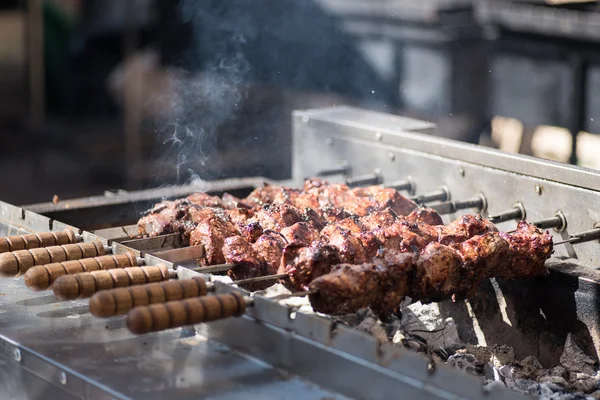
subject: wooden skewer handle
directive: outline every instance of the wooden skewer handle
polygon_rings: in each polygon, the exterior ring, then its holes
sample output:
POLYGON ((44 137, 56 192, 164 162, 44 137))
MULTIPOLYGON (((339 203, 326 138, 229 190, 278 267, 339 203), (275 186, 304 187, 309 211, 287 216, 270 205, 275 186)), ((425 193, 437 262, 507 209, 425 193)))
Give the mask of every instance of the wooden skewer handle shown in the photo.
POLYGON ((34 233, 16 236, 0 237, 0 253, 44 247, 54 246, 75 243, 79 240, 72 230, 64 230, 66 231, 34 233))
POLYGON ((101 291, 92 296, 89 303, 89 308, 92 315, 102 318, 107 318, 119 315, 123 315, 133 308, 152 304, 161 303, 195 297, 205 296, 209 290, 204 279, 200 277, 194 277, 191 279, 179 280, 175 280, 164 282, 159 282, 138 286, 101 291))
POLYGON ((105 249, 103 244, 98 241, 93 242, 78 243, 22 250, 4 253, 0 253, 0 276, 9 277, 15 276, 26 272, 30 268, 36 265, 42 265, 47 264, 100 256, 105 254, 105 249))
POLYGON ((62 300, 73 300, 79 298, 86 298, 91 296, 95 293, 104 290, 163 281, 170 279, 170 274, 167 266, 159 266, 133 267, 117 269, 102 270, 90 272, 84 272, 72 275, 65 275, 57 278, 52 286, 55 296, 62 300))
POLYGON ((206 322, 242 315, 247 307, 246 301, 240 293, 231 293, 219 295, 199 297, 133 308, 127 315, 126 323, 129 330, 135 334, 143 334, 206 322))
POLYGON ((45 290, 49 288, 59 276, 72 275, 77 273, 130 267, 139 265, 136 257, 130 254, 123 254, 121 255, 108 255, 96 257, 35 266, 29 269, 24 276, 24 281, 29 288, 36 291, 45 290))

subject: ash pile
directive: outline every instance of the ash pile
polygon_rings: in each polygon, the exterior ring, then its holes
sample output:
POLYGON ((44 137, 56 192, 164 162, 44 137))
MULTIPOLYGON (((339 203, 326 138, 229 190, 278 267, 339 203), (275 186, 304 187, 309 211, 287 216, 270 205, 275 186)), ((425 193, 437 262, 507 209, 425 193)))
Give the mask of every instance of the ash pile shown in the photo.
MULTIPOLYGON (((588 354, 573 335, 569 333, 562 349, 556 349, 562 352, 559 363, 555 365, 542 365, 535 355, 530 355, 523 358, 516 357, 514 349, 509 345, 497 344, 488 347, 469 344, 461 340, 458 327, 452 317, 445 318, 437 303, 423 304, 419 302, 413 303, 408 299, 402 304, 399 315, 393 315, 387 320, 381 321, 369 308, 341 318, 323 314, 318 314, 372 335, 381 343, 391 343, 422 354, 430 359, 430 369, 434 369, 436 365, 445 364, 470 374, 479 376, 485 389, 491 391, 501 387, 507 387, 523 394, 533 395, 545 400, 600 399, 600 369, 596 360, 588 354)), ((308 299, 304 297, 293 297, 280 302, 305 313, 314 313, 308 299)), ((259 293, 269 296, 290 292, 281 285, 277 284, 259 293)))

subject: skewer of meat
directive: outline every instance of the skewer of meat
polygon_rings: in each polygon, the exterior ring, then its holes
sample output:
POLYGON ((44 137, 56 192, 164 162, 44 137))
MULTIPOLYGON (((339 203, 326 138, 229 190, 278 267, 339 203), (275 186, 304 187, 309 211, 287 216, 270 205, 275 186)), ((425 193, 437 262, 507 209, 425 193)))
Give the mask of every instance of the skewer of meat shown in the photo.
POLYGON ((551 256, 553 249, 552 236, 521 220, 515 233, 488 232, 465 241, 447 246, 439 243, 430 243, 418 254, 388 252, 385 256, 377 258, 374 262, 357 265, 343 264, 335 266, 330 273, 316 278, 308 285, 309 297, 315 311, 332 314, 345 314, 354 312, 366 307, 371 307, 376 313, 383 314, 388 313, 397 307, 405 296, 424 302, 439 301, 450 298, 457 299, 469 297, 475 293, 483 280, 491 277, 511 279, 521 279, 542 276, 547 273, 544 263, 551 256))
MULTIPOLYGON (((494 226, 481 217, 465 216, 446 226, 441 225, 437 226, 412 222, 418 212, 406 217, 397 216, 390 209, 359 218, 349 218, 334 224, 330 224, 319 233, 302 224, 296 224, 283 230, 278 234, 273 232, 262 236, 252 245, 239 236, 232 236, 224 240, 221 249, 224 261, 238 266, 229 272, 232 279, 242 279, 271 274, 288 274, 288 278, 283 283, 292 290, 306 290, 311 280, 330 271, 332 266, 340 263, 358 264, 369 262, 387 249, 397 252, 418 253, 430 243, 435 242, 445 244, 460 243, 476 235, 497 230, 494 226)), ((256 290, 265 288, 252 286, 247 289, 256 290)))
POLYGON ((139 220, 138 227, 141 234, 149 234, 153 236, 170 233, 187 233, 194 228, 197 220, 194 215, 195 210, 206 208, 221 208, 237 223, 244 223, 267 204, 279 203, 295 207, 302 212, 311 213, 313 217, 321 219, 321 224, 338 221, 351 215, 366 215, 374 211, 391 208, 400 215, 406 215, 417 208, 416 204, 393 189, 376 186, 365 188, 350 189, 345 185, 333 185, 323 181, 314 180, 306 182, 302 190, 267 185, 254 191, 245 199, 238 199, 226 193, 222 198, 201 193, 191 195, 183 199, 172 201, 165 201, 156 205, 139 220))

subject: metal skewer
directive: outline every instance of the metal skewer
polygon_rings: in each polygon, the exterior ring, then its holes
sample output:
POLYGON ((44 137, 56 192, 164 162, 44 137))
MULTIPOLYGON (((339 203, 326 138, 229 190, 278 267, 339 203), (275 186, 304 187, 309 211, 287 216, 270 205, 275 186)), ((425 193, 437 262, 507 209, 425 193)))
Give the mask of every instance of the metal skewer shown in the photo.
POLYGON ((408 198, 418 204, 422 204, 431 202, 436 201, 442 201, 444 202, 449 200, 450 198, 449 190, 445 187, 441 188, 441 189, 421 195, 415 195, 408 198))
POLYGON ((376 173, 359 176, 352 178, 348 178, 345 182, 347 186, 352 187, 371 185, 377 185, 382 183, 383 179, 380 172, 376 171, 376 173))
POLYGON ((316 177, 324 177, 338 175, 343 175, 347 176, 351 174, 351 169, 350 165, 346 162, 345 162, 339 167, 329 169, 325 169, 317 171, 315 174, 316 177))
POLYGON ((495 224, 507 221, 514 220, 523 220, 526 218, 526 214, 524 206, 520 203, 516 203, 513 209, 499 214, 488 217, 489 221, 495 224))
POLYGON ((483 212, 487 208, 487 203, 486 198, 482 195, 484 194, 480 194, 473 198, 461 201, 450 201, 439 204, 433 205, 428 207, 436 211, 441 215, 450 214, 454 213, 457 211, 465 209, 475 209, 479 212, 483 212))
POLYGON ((389 184, 384 185, 385 188, 390 188, 394 189, 398 191, 406 191, 410 193, 413 193, 415 189, 415 185, 413 181, 410 177, 406 177, 408 178, 405 180, 396 181, 389 184))
POLYGON ((595 240, 600 239, 600 228, 596 228, 591 230, 572 235, 571 234, 569 238, 559 242, 555 242, 554 245, 560 245, 570 243, 580 243, 587 242, 595 240))

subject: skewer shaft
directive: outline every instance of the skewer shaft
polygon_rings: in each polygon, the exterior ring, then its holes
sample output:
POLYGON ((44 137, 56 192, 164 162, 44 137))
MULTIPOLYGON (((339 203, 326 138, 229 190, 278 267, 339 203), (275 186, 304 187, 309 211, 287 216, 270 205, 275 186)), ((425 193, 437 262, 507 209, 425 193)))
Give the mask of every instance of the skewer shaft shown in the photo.
POLYGON ((415 203, 422 204, 437 201, 448 201, 450 196, 448 190, 445 188, 443 188, 438 190, 421 195, 412 196, 409 198, 415 202, 415 203))
POLYGON ((600 239, 600 228, 596 228, 591 230, 572 235, 568 239, 558 242, 554 243, 554 246, 569 243, 581 243, 595 240, 600 239))
POLYGON ((514 208, 508 211, 495 215, 489 217, 488 220, 493 223, 496 224, 507 221, 514 220, 522 220, 526 218, 526 214, 524 208, 519 202, 514 208))
POLYGON ((352 187, 362 186, 369 185, 377 185, 382 183, 382 176, 378 173, 372 173, 374 174, 369 174, 346 179, 347 186, 352 187))

